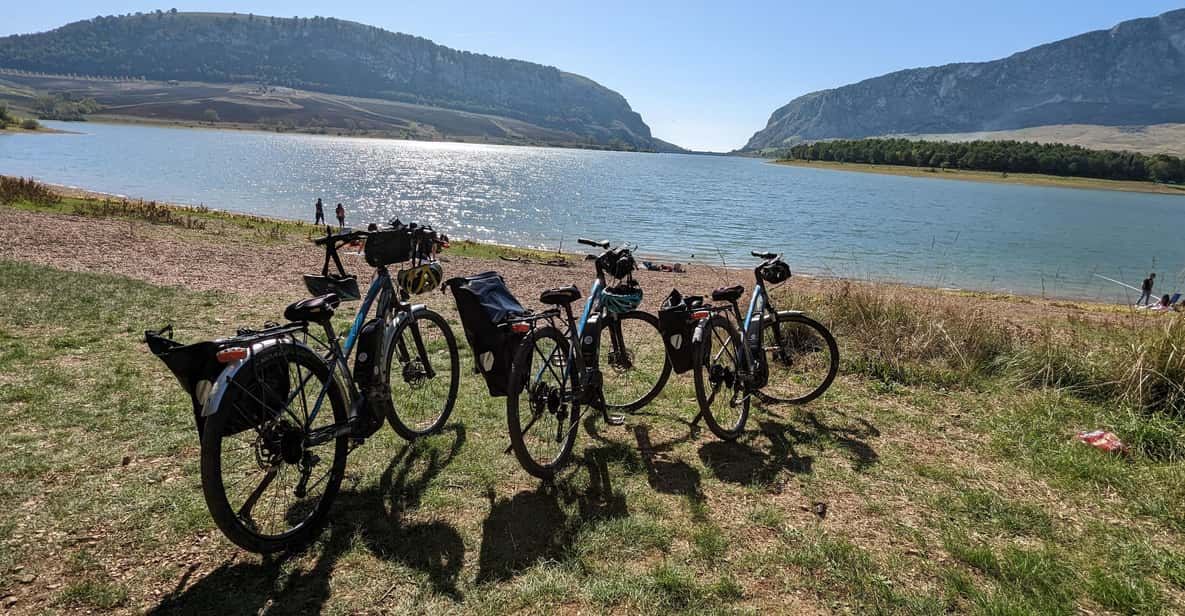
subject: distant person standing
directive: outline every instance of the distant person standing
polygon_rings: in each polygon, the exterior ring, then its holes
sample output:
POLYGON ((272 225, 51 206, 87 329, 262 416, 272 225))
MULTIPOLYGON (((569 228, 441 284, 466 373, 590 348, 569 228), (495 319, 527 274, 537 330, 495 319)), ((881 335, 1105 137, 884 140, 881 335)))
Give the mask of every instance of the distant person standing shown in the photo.
POLYGON ((1151 303, 1152 292, 1154 285, 1156 275, 1154 272, 1149 274, 1149 276, 1143 280, 1141 287, 1142 294, 1136 304, 1142 307, 1151 303))
POLYGON ((324 224, 325 220, 324 215, 322 199, 318 198, 315 204, 315 225, 324 224))
POLYGON ((345 214, 345 210, 342 204, 338 203, 336 207, 336 216, 339 223, 339 228, 344 228, 345 214))

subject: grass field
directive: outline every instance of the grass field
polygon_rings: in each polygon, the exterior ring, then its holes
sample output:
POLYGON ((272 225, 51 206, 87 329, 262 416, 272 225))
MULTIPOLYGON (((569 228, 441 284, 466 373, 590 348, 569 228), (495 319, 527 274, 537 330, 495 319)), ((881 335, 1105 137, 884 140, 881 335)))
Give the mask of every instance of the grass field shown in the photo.
MULTIPOLYGON (((803 291, 792 281, 775 299, 817 315, 834 330, 841 344, 841 374, 828 394, 808 406, 758 408, 739 442, 723 443, 688 422, 695 413, 690 375, 674 376, 661 398, 619 428, 587 422, 578 440, 575 461, 553 486, 539 485, 506 453, 505 400, 488 398, 462 341, 462 395, 444 432, 409 445, 386 428, 353 455, 325 534, 306 552, 266 559, 238 551, 214 529, 200 494, 198 446, 189 402, 169 373, 140 343, 144 330, 173 322, 182 340, 199 340, 278 317, 274 300, 255 294, 154 285, 130 276, 71 272, 0 255, 0 440, 0 603, 14 613, 598 613, 1167 614, 1185 611, 1185 423, 1180 418, 1185 405, 1185 320, 1172 316, 1099 322, 1065 317, 1014 323, 961 302, 839 281, 803 291), (1132 447, 1129 456, 1108 455, 1073 441, 1075 431, 1112 429, 1132 447)), ((20 204, 67 225, 77 216, 123 215, 143 238, 164 225, 176 242, 238 242, 262 248, 305 239, 309 231, 296 227, 265 234, 246 224, 213 231, 68 201, 63 205, 20 204)), ((425 296, 460 331, 448 296, 425 296)), ((474 248, 477 259, 501 254, 474 248)))
POLYGON ((995 172, 886 165, 816 161, 779 160, 775 164, 809 168, 919 177, 1055 187, 1132 192, 1143 192, 1163 194, 1185 195, 1185 187, 1158 183, 1054 176, 1035 174, 1012 173, 1004 174, 995 172))

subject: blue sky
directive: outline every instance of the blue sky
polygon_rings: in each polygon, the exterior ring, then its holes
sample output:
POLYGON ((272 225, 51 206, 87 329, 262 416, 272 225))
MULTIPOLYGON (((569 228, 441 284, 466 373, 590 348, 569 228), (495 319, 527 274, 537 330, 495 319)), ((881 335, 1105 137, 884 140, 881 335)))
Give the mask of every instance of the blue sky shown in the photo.
MULTIPOLYGON (((741 146, 753 132, 763 127, 772 111, 798 95, 909 67, 993 59, 1053 40, 1182 7, 1184 2, 1152 0, 999 0, 981 3, 920 0, 907 2, 820 0, 707 1, 640 0, 573 3, 526 0, 511 2, 404 1, 209 0, 201 5, 175 5, 180 10, 232 11, 281 16, 334 16, 422 36, 455 48, 539 62, 584 75, 622 93, 660 138, 694 149, 727 150, 741 146)), ((4 11, 0 34, 35 32, 93 16, 172 8, 158 3, 115 0, 60 0, 46 4, 19 2, 4 11)))

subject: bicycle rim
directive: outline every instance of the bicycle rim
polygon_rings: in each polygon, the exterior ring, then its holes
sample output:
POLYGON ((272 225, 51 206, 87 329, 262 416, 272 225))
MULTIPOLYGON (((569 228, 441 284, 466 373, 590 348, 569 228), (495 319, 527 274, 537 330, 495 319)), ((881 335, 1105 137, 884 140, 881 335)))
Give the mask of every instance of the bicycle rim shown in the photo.
POLYGON ((314 537, 338 489, 344 471, 347 443, 343 436, 313 447, 306 446, 309 432, 346 420, 345 404, 335 384, 330 384, 318 414, 312 411, 329 377, 327 366, 309 350, 290 344, 279 344, 259 352, 230 380, 219 408, 206 422, 202 450, 202 486, 212 515, 223 533, 237 545, 254 552, 270 552, 297 547, 314 537))
POLYGON ((632 412, 646 405, 658 395, 669 377, 671 367, 667 358, 656 316, 635 311, 605 319, 602 323, 598 361, 603 380, 603 393, 606 405, 610 409, 632 412))
POLYGON ((761 399, 766 402, 777 403, 805 403, 815 399, 824 393, 832 383, 838 370, 839 360, 837 345, 831 333, 821 324, 805 316, 784 313, 763 327, 762 344, 769 374, 767 382, 760 392, 761 399))
POLYGON ((572 400, 572 375, 567 362, 569 345, 556 329, 544 328, 537 330, 523 341, 516 353, 511 376, 512 389, 507 398, 508 426, 513 448, 521 466, 534 476, 545 479, 553 477, 556 470, 564 465, 569 457, 575 440, 579 413, 578 405, 572 400))
POLYGON ((437 314, 425 312, 418 315, 414 321, 409 319, 400 325, 388 350, 388 383, 392 404, 388 409, 390 424, 400 435, 409 440, 439 431, 450 415, 455 403, 460 375, 458 351, 454 335, 445 320, 437 314))
POLYGON ((741 376, 744 371, 744 360, 741 354, 741 338, 735 327, 723 316, 715 314, 705 326, 697 345, 697 359, 694 369, 695 390, 700 409, 709 428, 720 439, 732 440, 741 434, 748 417, 750 401, 741 376))

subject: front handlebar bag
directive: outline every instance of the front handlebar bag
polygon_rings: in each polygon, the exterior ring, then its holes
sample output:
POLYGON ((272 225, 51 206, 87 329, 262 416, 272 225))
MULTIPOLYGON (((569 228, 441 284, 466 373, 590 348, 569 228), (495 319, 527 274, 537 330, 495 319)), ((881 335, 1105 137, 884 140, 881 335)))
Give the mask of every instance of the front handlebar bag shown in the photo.
POLYGON ((364 248, 364 255, 367 263, 373 267, 378 267, 407 261, 411 259, 414 253, 415 245, 412 231, 405 227, 370 232, 367 236, 364 248))
POLYGON ((596 263, 601 272, 612 278, 621 279, 629 277, 636 268, 636 263, 630 251, 626 250, 613 250, 605 253, 597 258, 596 263))
POLYGON ((512 294, 501 276, 495 272, 486 272, 475 276, 452 278, 444 283, 454 297, 466 337, 473 351, 477 372, 483 376, 491 396, 499 397, 507 395, 511 364, 515 352, 524 335, 512 332, 507 325, 507 320, 529 314, 512 294))

